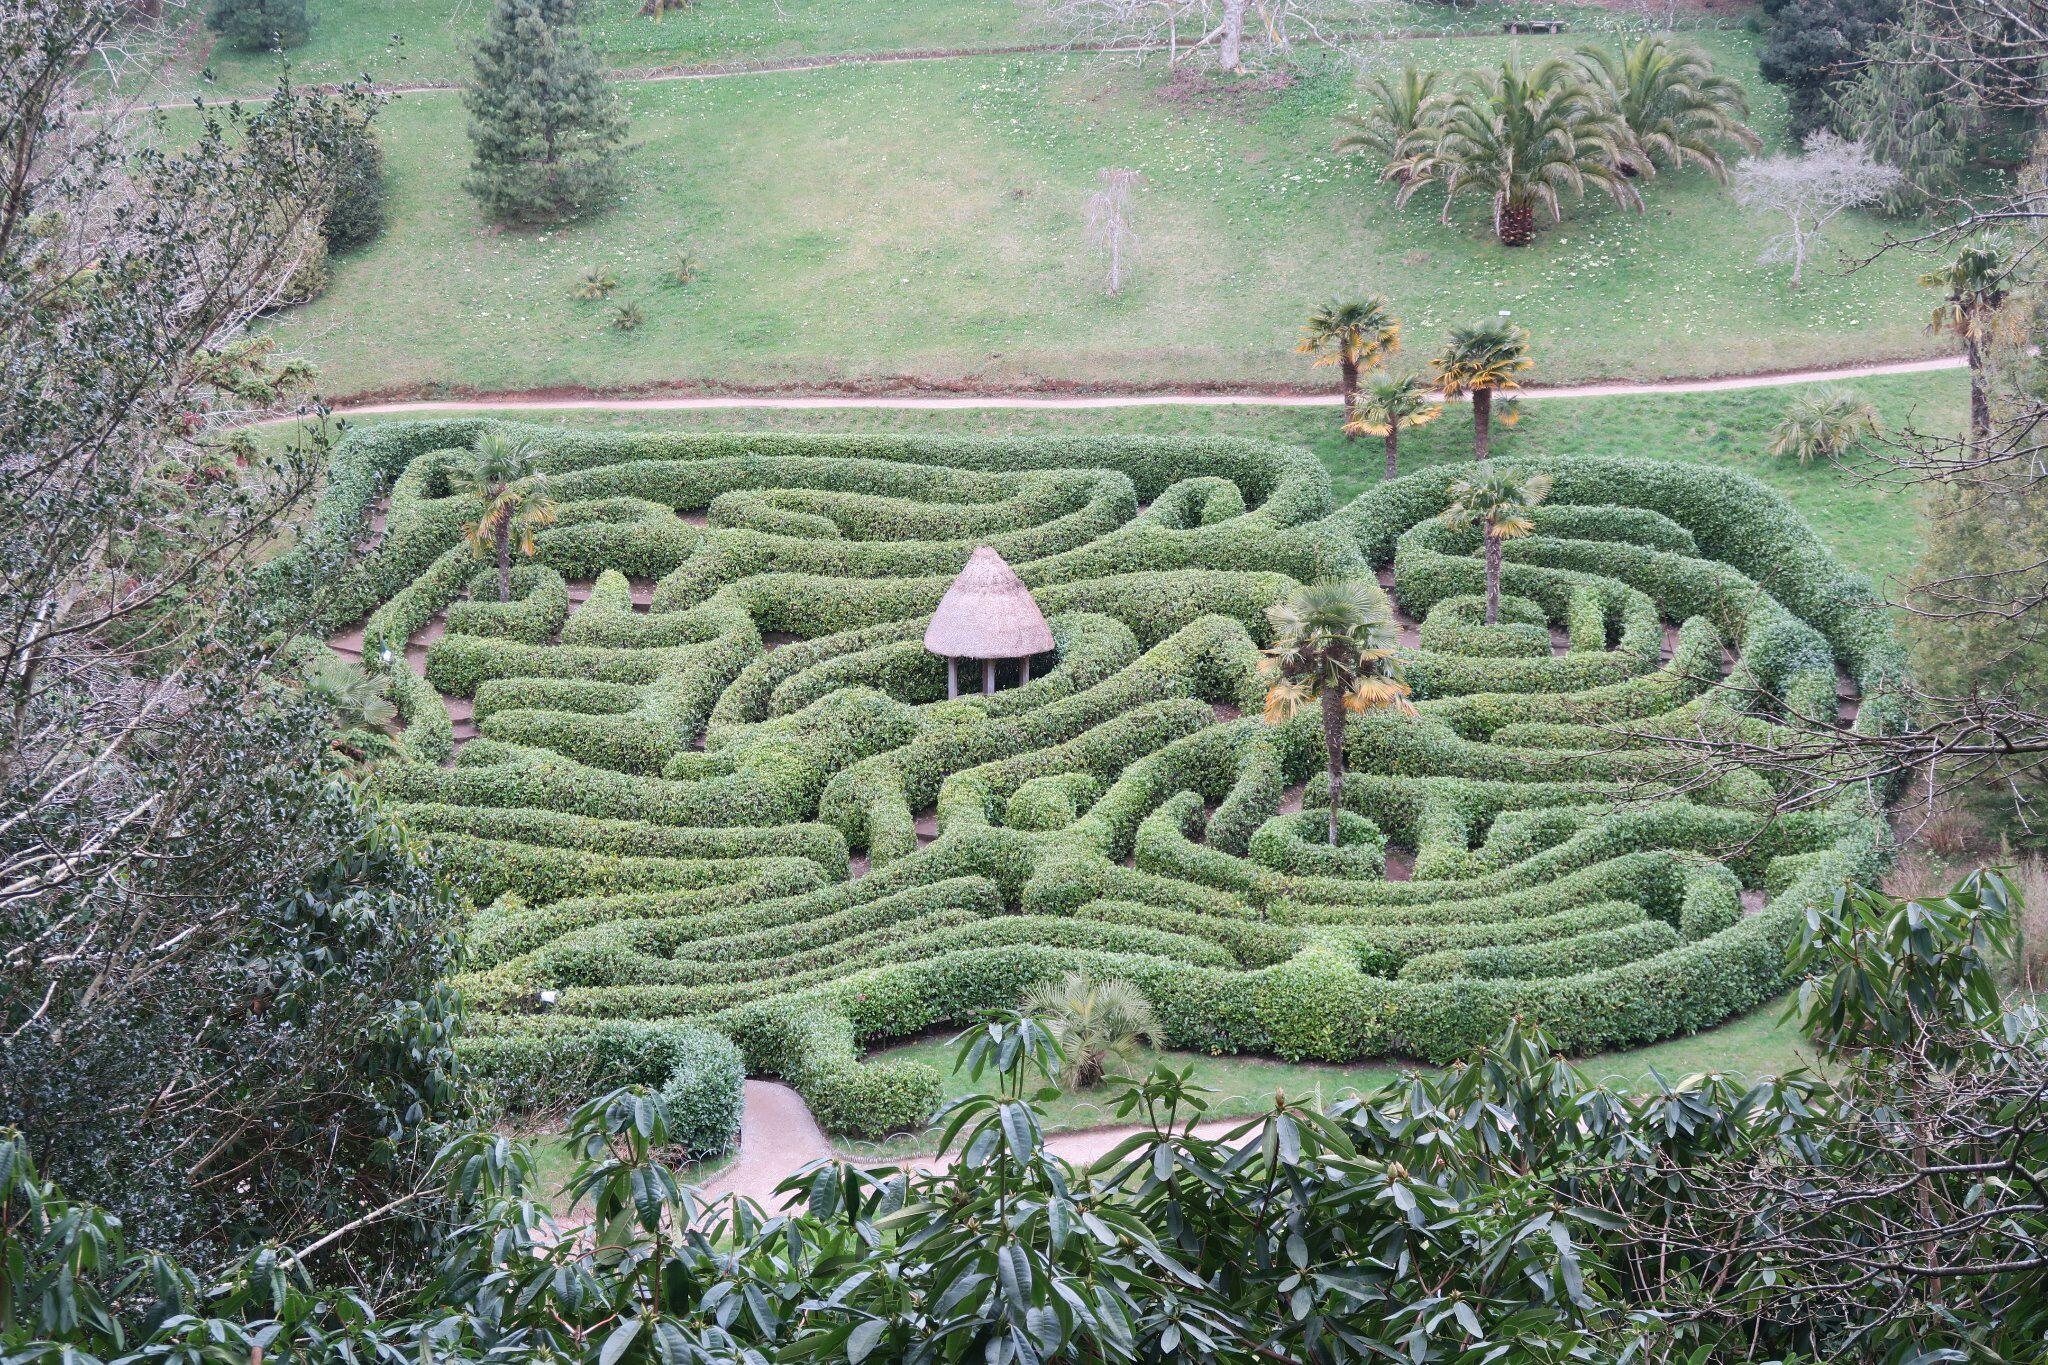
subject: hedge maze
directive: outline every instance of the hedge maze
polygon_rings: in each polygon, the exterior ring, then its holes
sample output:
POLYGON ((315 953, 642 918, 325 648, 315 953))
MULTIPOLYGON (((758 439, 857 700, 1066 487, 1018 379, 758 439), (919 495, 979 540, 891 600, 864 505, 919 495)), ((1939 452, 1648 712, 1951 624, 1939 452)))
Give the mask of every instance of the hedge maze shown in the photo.
POLYGON ((1711 1026, 1775 993, 1805 906, 1882 859, 1886 835, 1875 795, 1857 789, 1785 814, 1771 779, 1741 769, 1703 782, 1675 749, 1616 733, 1763 733, 1791 710, 1884 725, 1900 660, 1867 586, 1842 571, 1794 514, 1753 480, 1701 466, 1598 459, 1529 461, 1556 478, 1534 536, 1508 544, 1503 623, 1481 625, 1476 539, 1437 520, 1456 468, 1415 473, 1335 509, 1326 472, 1305 451, 1234 439, 975 439, 618 434, 451 421, 376 427, 344 441, 316 532, 280 575, 281 591, 320 591, 333 628, 360 624, 363 659, 393 675, 404 730, 370 779, 476 904, 465 975, 481 1063, 519 1095, 624 1078, 692 1086, 707 1148, 718 1146, 742 1070, 789 1078, 830 1128, 875 1134, 921 1122, 938 1094, 929 1068, 861 1062, 861 1047, 1011 1006, 1026 985, 1076 966, 1139 983, 1179 1047, 1334 1060, 1463 1054, 1521 1013, 1579 1051, 1637 1043, 1711 1026), (1275 727, 1260 719, 1265 612, 1296 580, 1377 576, 1399 600, 1419 715, 1354 718, 1340 847, 1322 841, 1328 798, 1313 715, 1275 727), (919 643, 936 601, 978 544, 998 549, 1031 588, 1058 642, 1027 685, 946 701, 945 665, 919 643), (525 432, 541 447, 558 513, 504 605, 462 536, 473 504, 449 493, 447 470, 484 429, 525 432))

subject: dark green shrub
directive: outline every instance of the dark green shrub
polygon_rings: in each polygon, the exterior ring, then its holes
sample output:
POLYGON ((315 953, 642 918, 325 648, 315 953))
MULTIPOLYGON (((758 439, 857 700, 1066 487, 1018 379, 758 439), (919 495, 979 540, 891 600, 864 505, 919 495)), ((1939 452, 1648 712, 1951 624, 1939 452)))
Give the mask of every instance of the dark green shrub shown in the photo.
POLYGON ((331 183, 321 229, 331 252, 347 252, 368 244, 383 232, 387 219, 387 173, 384 156, 372 123, 365 119, 348 119, 342 127, 331 155, 331 183))
POLYGON ((303 44, 311 33, 306 0, 211 0, 207 14, 207 24, 230 47, 247 52, 269 51, 293 48, 303 44))

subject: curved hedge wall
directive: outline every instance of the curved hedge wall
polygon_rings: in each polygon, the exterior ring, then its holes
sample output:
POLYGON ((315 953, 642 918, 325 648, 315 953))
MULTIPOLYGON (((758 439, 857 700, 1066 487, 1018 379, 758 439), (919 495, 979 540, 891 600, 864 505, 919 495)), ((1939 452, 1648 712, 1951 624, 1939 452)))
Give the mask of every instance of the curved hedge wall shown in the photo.
POLYGON ((1636 1044, 1713 1025, 1782 988, 1784 950, 1808 905, 1886 855, 1885 823, 1867 794, 1775 818, 1772 781, 1750 772, 1695 783, 1650 736, 1675 726, 1764 735, 1792 709, 1834 706, 1839 677, 1863 695, 1857 726, 1890 724, 1901 663, 1867 584, 1842 570, 1784 503, 1748 478, 1700 466, 1605 459, 1532 460, 1556 481, 1533 536, 1508 545, 1503 623, 1482 625, 1477 542, 1438 521, 1455 468, 1406 476, 1333 509, 1327 475, 1305 451, 1238 439, 705 436, 522 429, 542 450, 559 512, 503 605, 461 539, 468 511, 445 473, 491 421, 383 425, 343 441, 315 533, 270 571, 278 594, 317 594, 334 629, 363 622, 367 665, 395 674, 401 751, 371 778, 477 903, 463 988, 484 1022, 473 1049, 505 1092, 643 1076, 689 1090, 694 1135, 725 1124, 742 1069, 789 1078, 831 1127, 872 1135, 919 1123, 939 1096, 928 1068, 863 1063, 862 1045, 970 1020, 1075 965, 1139 983, 1177 1046, 1322 1059, 1459 1056, 1519 1013, 1577 1050, 1636 1044), (1320 844, 1329 804, 1312 717, 1274 727, 1258 718, 1266 608, 1298 581, 1390 571, 1394 599, 1421 627, 1403 659, 1421 714, 1353 719, 1341 847, 1320 844), (923 621, 979 543, 1009 555, 1055 630, 1029 684, 946 701, 944 666, 921 651, 923 621), (473 706, 477 737, 459 744, 452 702, 473 706))

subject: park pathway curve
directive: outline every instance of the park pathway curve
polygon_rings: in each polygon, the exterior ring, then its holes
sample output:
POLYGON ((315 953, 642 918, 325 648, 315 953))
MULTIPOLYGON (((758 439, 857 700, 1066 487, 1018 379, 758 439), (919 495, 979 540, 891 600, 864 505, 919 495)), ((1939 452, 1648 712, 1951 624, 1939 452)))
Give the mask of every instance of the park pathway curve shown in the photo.
MULTIPOLYGON (((1086 410, 1152 407, 1222 407, 1319 408, 1338 403, 1338 394, 1253 389, 1237 391, 1035 394, 882 393, 869 395, 773 393, 613 397, 548 397, 513 394, 428 400, 337 402, 329 411, 337 417, 456 411, 569 411, 862 410, 1086 410)), ((1689 394, 1793 386, 1812 383, 1965 369, 1965 357, 1951 356, 1733 375, 1646 381, 1597 381, 1577 384, 1525 386, 1518 394, 1531 400, 1689 394)), ((270 421, 295 421, 295 416, 282 416, 270 421)))
MULTIPOLYGON (((778 1209, 776 1189, 784 1180, 816 1161, 839 1156, 796 1090, 779 1082, 749 1079, 745 1083, 740 1137, 734 1159, 704 1182, 700 1191, 711 1200, 731 1194, 751 1199, 772 1212, 778 1209)), ((1045 1148, 1052 1154, 1080 1167, 1094 1163, 1139 1129, 1126 1125, 1047 1134, 1045 1148)), ((929 1172, 939 1169, 944 1159, 929 1155, 895 1159, 845 1158, 863 1166, 898 1166, 929 1172)), ((1212 1120, 1195 1126, 1195 1136, 1216 1139, 1246 1122, 1241 1118, 1212 1120)))

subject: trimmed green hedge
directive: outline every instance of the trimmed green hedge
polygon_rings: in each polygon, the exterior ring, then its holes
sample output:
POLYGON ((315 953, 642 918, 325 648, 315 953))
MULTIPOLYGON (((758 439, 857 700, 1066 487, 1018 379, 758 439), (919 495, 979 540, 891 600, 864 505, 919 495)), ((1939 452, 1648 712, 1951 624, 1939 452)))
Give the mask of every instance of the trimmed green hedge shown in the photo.
POLYGON ((672 1142, 690 1159, 707 1159, 730 1150, 738 1136, 743 1105, 744 1070, 740 1049, 720 1031, 694 1024, 626 1020, 593 1022, 537 1018, 487 1020, 464 1041, 462 1055, 504 1116, 517 1117, 558 1112, 621 1085, 639 1084, 658 1090, 666 1103, 672 1142))
POLYGON ((861 1045, 975 1020, 1073 968, 1136 982, 1177 1046, 1320 1059, 1459 1056, 1520 1015, 1576 1050, 1624 1046, 1712 1025, 1782 987, 1784 951, 1810 904, 1882 865, 1889 839, 1868 793, 1768 819, 1784 778, 1755 772, 1689 783, 1668 746, 1618 736, 1612 727, 1770 739, 1787 715, 1832 708, 1838 666, 1870 693, 1859 728, 1899 725, 1900 657, 1866 584, 1840 570, 1794 513, 1754 481, 1706 466, 1605 459, 1528 461, 1555 479, 1532 535, 1507 547, 1502 623, 1483 625, 1477 537, 1441 523, 1454 468, 1382 482, 1339 510, 1320 462, 1300 450, 1232 439, 710 435, 521 428, 541 449, 561 518, 516 567, 510 603, 462 538, 471 509, 446 476, 490 420, 385 425, 345 437, 312 529, 264 575, 282 624, 364 625, 366 663, 392 676, 402 754, 371 777, 476 902, 462 987, 480 1021, 472 1049, 502 1091, 693 1080, 692 1131, 709 1133, 738 1064, 791 1081, 830 1128, 876 1136, 921 1124, 941 1098, 930 1068, 862 1063, 861 1045), (1350 718, 1341 844, 1330 849, 1318 716, 1262 720, 1269 608, 1300 582, 1388 570, 1421 640, 1399 658, 1421 714, 1350 718), (1009 557, 1054 631, 1030 685, 946 701, 944 664, 921 648, 925 622, 973 547, 987 542, 1009 557), (443 698, 472 698, 480 736, 458 747, 443 698), (388 498, 382 542, 363 548, 378 499, 388 498))
POLYGON ((1328 812, 1306 811, 1272 817, 1249 839, 1247 851, 1253 861, 1283 874, 1330 877, 1377 878, 1384 871, 1386 840, 1376 824, 1349 811, 1337 811, 1337 844, 1328 842, 1328 812))

